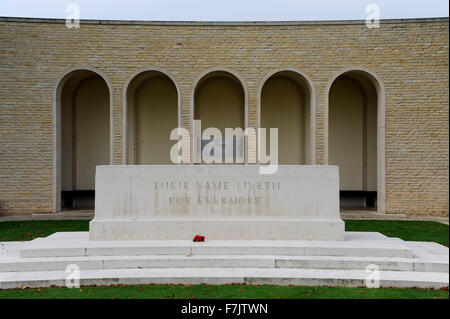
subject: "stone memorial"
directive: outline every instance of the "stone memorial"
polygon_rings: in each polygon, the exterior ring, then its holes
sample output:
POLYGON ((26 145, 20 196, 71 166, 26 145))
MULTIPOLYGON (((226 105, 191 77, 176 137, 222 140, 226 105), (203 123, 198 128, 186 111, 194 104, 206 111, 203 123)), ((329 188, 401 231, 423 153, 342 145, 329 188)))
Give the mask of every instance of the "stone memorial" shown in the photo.
POLYGON ((116 166, 97 166, 96 181, 95 217, 90 224, 90 240, 133 240, 192 239, 197 233, 211 240, 345 240, 345 228, 339 214, 339 175, 337 166, 307 166, 289 165, 279 166, 275 174, 260 174, 258 166, 251 165, 162 165, 116 166))
POLYGON ((76 270, 80 285, 207 284, 258 284, 315 286, 398 287, 448 288, 448 248, 436 243, 410 242, 373 232, 344 232, 344 223, 339 216, 339 178, 337 166, 279 166, 275 174, 261 174, 257 165, 140 165, 136 166, 96 166, 96 211, 88 232, 58 232, 44 238, 37 238, 30 241, 5 243, 5 252, 0 257, 0 289, 73 285, 67 276, 76 270), (204 237, 199 243, 192 239, 204 237))

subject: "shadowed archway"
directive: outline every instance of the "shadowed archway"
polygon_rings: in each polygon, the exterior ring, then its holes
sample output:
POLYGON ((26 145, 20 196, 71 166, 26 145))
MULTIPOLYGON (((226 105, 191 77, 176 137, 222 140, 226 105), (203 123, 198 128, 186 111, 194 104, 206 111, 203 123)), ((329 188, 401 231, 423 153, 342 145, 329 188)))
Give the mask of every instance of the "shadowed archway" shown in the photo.
POLYGON ((94 208, 95 184, 95 170, 97 165, 106 165, 111 163, 111 118, 112 102, 110 97, 111 87, 106 77, 96 70, 91 68, 76 68, 66 72, 57 83, 55 91, 55 150, 55 193, 54 197, 55 211, 62 209, 73 209, 94 208))
MULTIPOLYGON (((228 128, 234 129, 238 128, 244 131, 247 127, 247 119, 248 115, 247 110, 247 91, 244 83, 240 77, 233 71, 229 70, 214 69, 202 73, 197 79, 194 84, 191 107, 192 119, 201 121, 201 131, 210 128, 217 128, 220 132, 222 136, 222 162, 225 163, 225 129, 228 128)), ((233 158, 227 158, 234 163, 246 161, 246 146, 245 137, 233 137, 233 158)), ((192 141, 193 147, 193 157, 198 156, 202 151, 204 146, 211 142, 211 139, 202 139, 197 141, 193 133, 192 141)))
POLYGON ((168 164, 172 164, 170 157, 170 149, 173 143, 170 139, 170 132, 179 125, 180 121, 179 112, 179 89, 173 77, 163 70, 157 69, 146 69, 137 71, 127 82, 124 91, 124 101, 126 106, 125 121, 124 125, 126 142, 125 151, 126 164, 145 164, 149 165, 168 164))
MULTIPOLYGON (((278 128, 278 136, 279 164, 284 165, 295 165, 310 164, 314 162, 314 149, 313 145, 314 129, 314 121, 310 121, 315 113, 312 106, 314 100, 312 87, 309 80, 299 72, 288 69, 274 72, 266 77, 260 89, 259 96, 258 113, 259 127, 267 129, 267 135, 270 128, 278 128)), ((267 138, 267 144, 266 149, 269 149, 269 138, 267 138)))
POLYGON ((339 165, 340 171, 341 209, 370 209, 384 211, 385 192, 384 177, 384 89, 382 83, 376 75, 368 70, 356 68, 339 72, 330 82, 327 92, 327 99, 326 116, 328 132, 327 137, 327 160, 330 165, 339 165))

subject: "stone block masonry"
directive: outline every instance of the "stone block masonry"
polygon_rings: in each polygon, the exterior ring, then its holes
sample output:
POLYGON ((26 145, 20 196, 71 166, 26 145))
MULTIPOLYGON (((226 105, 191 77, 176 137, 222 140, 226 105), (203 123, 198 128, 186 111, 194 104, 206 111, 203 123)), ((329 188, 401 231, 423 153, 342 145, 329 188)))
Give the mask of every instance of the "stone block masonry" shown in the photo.
POLYGON ((265 76, 276 70, 295 68, 308 75, 315 92, 315 164, 327 164, 327 133, 325 103, 329 81, 342 70, 363 69, 372 71, 383 83, 385 94, 384 158, 385 162, 385 199, 384 212, 406 214, 410 216, 448 216, 449 162, 448 18, 401 20, 382 20, 379 29, 368 29, 363 21, 351 21, 260 23, 143 22, 123 21, 82 21, 79 29, 67 29, 63 20, 12 18, 0 18, 0 215, 55 211, 54 92, 60 78, 70 69, 89 67, 101 71, 111 84, 113 105, 112 122, 112 164, 124 164, 123 93, 125 83, 137 69, 154 68, 166 70, 173 75, 180 89, 181 125, 189 129, 191 123, 190 110, 191 97, 195 80, 202 72, 214 68, 232 69, 244 80, 248 94, 248 126, 257 127, 258 89, 265 76))

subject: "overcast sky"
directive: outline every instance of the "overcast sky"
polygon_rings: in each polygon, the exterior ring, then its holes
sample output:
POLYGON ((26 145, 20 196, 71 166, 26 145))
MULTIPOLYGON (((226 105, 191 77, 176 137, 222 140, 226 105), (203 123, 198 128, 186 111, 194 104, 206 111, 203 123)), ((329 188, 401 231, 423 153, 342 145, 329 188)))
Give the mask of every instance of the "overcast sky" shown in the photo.
POLYGON ((449 9, 448 0, 315 0, 70 0, 0 0, 0 16, 23 17, 67 18, 66 6, 72 3, 77 4, 80 10, 80 19, 136 20, 189 21, 265 21, 320 20, 347 20, 360 19, 365 20, 368 14, 365 10, 368 4, 377 4, 380 10, 380 19, 398 18, 448 17, 449 9))

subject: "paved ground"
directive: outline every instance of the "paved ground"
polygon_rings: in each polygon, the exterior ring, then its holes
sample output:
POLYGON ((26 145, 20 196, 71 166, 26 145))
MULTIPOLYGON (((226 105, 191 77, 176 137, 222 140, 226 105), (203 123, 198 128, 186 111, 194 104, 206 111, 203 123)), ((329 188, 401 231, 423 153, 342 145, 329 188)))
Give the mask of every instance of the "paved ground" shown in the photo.
POLYGON ((89 219, 87 220, 93 219, 94 215, 94 210, 69 210, 57 213, 37 213, 30 215, 26 215, 4 216, 0 216, 0 221, 17 221, 38 220, 60 220, 83 219, 89 219))
MULTIPOLYGON (((449 225, 449 218, 447 217, 439 218, 441 217, 408 217, 403 214, 384 214, 374 211, 345 210, 340 212, 343 219, 382 220, 409 220, 430 221, 434 221, 449 225)), ((94 210, 69 210, 58 213, 38 213, 30 215, 14 216, 0 216, 0 221, 14 221, 37 220, 57 220, 80 219, 92 219, 94 216, 94 210)))
POLYGON ((347 219, 375 220, 406 220, 429 221, 434 221, 449 225, 449 217, 408 217, 403 214, 385 214, 374 211, 360 211, 352 210, 350 211, 341 211, 341 216, 344 220, 347 219))
POLYGON ((449 276, 448 248, 433 242, 410 242, 397 238, 390 238, 378 232, 345 232, 346 241, 282 240, 221 240, 196 243, 189 240, 89 241, 89 231, 79 232, 57 232, 47 237, 25 242, 3 242, 4 251, 0 258, 0 289, 27 287, 41 287, 64 286, 66 282, 68 265, 76 265, 82 269, 79 273, 81 285, 110 285, 114 284, 135 285, 158 284, 255 284, 314 286, 342 286, 361 287, 367 284, 369 269, 377 270, 380 287, 427 288, 441 289, 448 286, 449 276))

